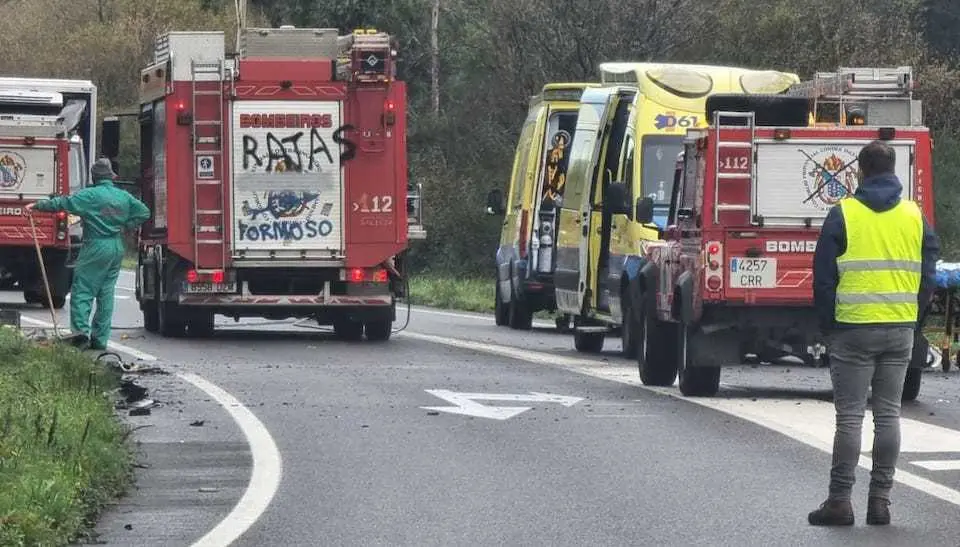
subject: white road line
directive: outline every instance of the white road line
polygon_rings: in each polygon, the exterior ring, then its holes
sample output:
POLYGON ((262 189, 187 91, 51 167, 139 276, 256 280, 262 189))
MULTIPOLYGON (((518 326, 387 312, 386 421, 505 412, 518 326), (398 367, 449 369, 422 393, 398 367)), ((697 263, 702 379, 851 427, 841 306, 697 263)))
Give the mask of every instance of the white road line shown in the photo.
MULTIPOLYGON (((412 312, 417 313, 466 319, 488 323, 494 323, 494 316, 479 314, 472 314, 452 312, 428 308, 418 307, 415 306, 411 308, 412 312)), ((550 322, 542 321, 534 321, 533 325, 538 327, 551 328, 555 328, 555 324, 550 322)))
MULTIPOLYGON (((231 512, 203 537, 191 547, 227 547, 254 525, 267 509, 279 487, 282 475, 282 459, 278 448, 268 429, 254 414, 229 392, 193 373, 175 373, 179 378, 193 385, 211 397, 234 419, 246 438, 252 455, 251 475, 246 490, 231 512)), ((144 361, 158 361, 157 357, 128 346, 110 341, 107 347, 144 361)), ((45 328, 53 328, 53 324, 27 317, 21 317, 21 321, 45 328)))
POLYGON ((953 471, 960 470, 960 460, 931 460, 929 461, 913 461, 908 463, 934 471, 953 471))
MULTIPOLYGON (((551 366, 594 377, 630 385, 716 410, 757 424, 827 453, 832 453, 834 419, 833 404, 816 400, 802 400, 766 399, 751 401, 740 399, 706 398, 689 398, 681 395, 677 389, 645 386, 641 383, 635 366, 624 366, 598 360, 571 357, 453 338, 403 331, 398 336, 484 353, 498 355, 537 364, 551 366)), ((901 417, 902 452, 932 452, 953 451, 948 447, 960 446, 960 431, 940 427, 901 417)), ((942 485, 898 468, 895 477, 895 481, 960 507, 960 491, 942 485)), ((863 450, 870 450, 872 446, 871 412, 867 411, 864 423, 863 450)), ((858 462, 861 468, 872 470, 872 459, 862 455, 858 462)), ((824 481, 827 477, 828 470, 824 468, 824 481)))
POLYGON ((227 547, 252 526, 267 509, 278 489, 282 473, 282 461, 280 453, 270 433, 254 414, 228 392, 192 373, 183 373, 178 375, 211 396, 232 416, 243 432, 251 449, 253 465, 250 481, 245 492, 229 515, 203 537, 191 547, 227 547))

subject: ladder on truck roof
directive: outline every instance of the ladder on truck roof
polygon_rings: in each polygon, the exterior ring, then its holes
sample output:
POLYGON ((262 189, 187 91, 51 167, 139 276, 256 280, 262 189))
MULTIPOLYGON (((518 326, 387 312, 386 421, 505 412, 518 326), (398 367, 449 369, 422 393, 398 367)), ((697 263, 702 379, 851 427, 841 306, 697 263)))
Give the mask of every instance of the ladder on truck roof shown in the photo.
MULTIPOLYGON (((813 79, 794 84, 783 95, 809 98, 814 100, 813 113, 815 119, 822 103, 838 105, 839 113, 844 113, 845 104, 873 101, 906 100, 910 103, 910 120, 914 119, 913 100, 914 79, 912 67, 904 66, 895 68, 849 67, 840 67, 836 72, 817 72, 813 79)), ((846 116, 840 116, 840 120, 844 120, 846 116)))
POLYGON ((61 118, 55 115, 0 114, 0 137, 20 137, 53 138, 66 132, 66 128, 61 118))
POLYGON ((715 151, 715 174, 713 204, 713 223, 719 225, 721 212, 745 212, 751 217, 754 186, 753 147, 756 136, 756 120, 754 112, 714 111, 711 129, 714 133, 715 151), (721 185, 728 186, 745 180, 748 187, 746 193, 748 201, 739 203, 721 202, 721 185), (731 131, 738 131, 738 135, 747 135, 749 139, 723 139, 731 131), (740 153, 733 152, 729 155, 724 155, 723 150, 746 150, 740 153), (736 120, 740 122, 724 124, 724 120, 736 120), (745 157, 747 158, 745 162, 739 159, 745 157), (735 161, 731 162, 732 157, 735 161))
POLYGON ((226 172, 224 164, 224 93, 223 84, 225 67, 223 61, 203 61, 191 60, 192 103, 191 142, 194 163, 193 172, 193 216, 194 266, 200 274, 224 269, 226 260, 226 241, 224 179, 226 172))

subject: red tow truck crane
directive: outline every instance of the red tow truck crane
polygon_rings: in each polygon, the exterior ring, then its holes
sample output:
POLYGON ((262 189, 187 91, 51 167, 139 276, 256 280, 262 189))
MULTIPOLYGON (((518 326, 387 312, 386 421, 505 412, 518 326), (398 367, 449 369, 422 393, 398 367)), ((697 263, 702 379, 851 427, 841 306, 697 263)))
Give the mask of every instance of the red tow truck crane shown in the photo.
MULTIPOLYGON (((406 87, 396 76, 396 50, 389 34, 364 29, 341 37, 336 29, 241 28, 235 55, 225 55, 224 32, 168 32, 157 37, 153 62, 140 72, 140 191, 153 216, 140 230, 136 290, 146 329, 167 336, 211 336, 215 317, 314 318, 322 325, 333 325, 338 338, 384 340, 391 336, 396 304, 406 291, 405 257, 410 237, 424 237, 419 215, 419 193, 408 194, 406 139, 406 87)), ((120 135, 116 127, 103 134, 120 135)))
MULTIPOLYGON (((747 362, 773 364, 790 355, 811 366, 827 363, 825 343, 819 339, 813 300, 813 256, 822 222, 832 205, 855 191, 858 184, 856 157, 862 147, 876 138, 886 141, 897 153, 896 173, 904 187, 904 197, 917 201, 929 222, 933 224, 932 144, 929 129, 921 124, 921 102, 913 98, 914 77, 910 67, 892 68, 842 68, 833 73, 820 73, 811 81, 798 83, 783 95, 759 96, 717 95, 706 103, 710 127, 688 131, 680 158, 664 240, 646 244, 647 267, 641 270, 646 277, 644 345, 638 363, 644 384, 671 386, 679 375, 679 388, 684 395, 710 396, 718 392, 721 367, 747 362)), ((903 400, 913 400, 918 396, 924 356, 915 357, 906 379, 903 400)))

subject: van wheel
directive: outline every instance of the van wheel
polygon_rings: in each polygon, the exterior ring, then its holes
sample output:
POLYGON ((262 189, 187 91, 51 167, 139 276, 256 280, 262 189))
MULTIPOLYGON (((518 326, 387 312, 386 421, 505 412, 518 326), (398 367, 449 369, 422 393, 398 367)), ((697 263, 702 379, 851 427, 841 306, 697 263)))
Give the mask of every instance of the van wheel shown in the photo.
POLYGON ((907 368, 901 400, 904 402, 916 400, 919 394, 922 381, 923 369, 919 368, 907 368))
POLYGON ((513 298, 509 305, 509 325, 512 329, 519 330, 530 330, 532 327, 533 312, 529 308, 528 304, 519 298, 513 298))
POLYGON ((579 326, 577 320, 574 323, 574 346, 577 351, 583 353, 599 353, 602 351, 605 339, 605 333, 601 332, 583 332, 575 329, 579 326))
POLYGON ((717 366, 696 366, 704 339, 699 328, 691 325, 679 324, 677 329, 676 346, 679 382, 679 387, 682 394, 686 396, 712 396, 718 393, 721 368, 717 366))
POLYGON ((506 326, 509 322, 509 315, 510 311, 507 305, 502 300, 499 281, 497 281, 495 291, 495 322, 497 326, 506 326))
POLYGON ((671 341, 677 338, 677 324, 657 320, 653 312, 649 309, 644 315, 644 337, 640 344, 640 348, 638 352, 638 365, 640 378, 643 384, 663 387, 672 386, 676 380, 678 368, 677 345, 671 341))

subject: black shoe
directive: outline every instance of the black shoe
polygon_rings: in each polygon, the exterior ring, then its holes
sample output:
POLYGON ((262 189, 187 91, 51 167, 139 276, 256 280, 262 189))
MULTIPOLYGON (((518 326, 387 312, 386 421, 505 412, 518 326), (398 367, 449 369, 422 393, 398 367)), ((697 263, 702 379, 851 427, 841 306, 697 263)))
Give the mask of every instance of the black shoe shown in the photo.
POLYGON ((820 508, 808 514, 808 523, 815 526, 848 526, 854 524, 854 516, 851 501, 841 501, 829 499, 821 504, 820 508))
POLYGON ((867 525, 888 525, 890 522, 889 500, 877 497, 870 497, 868 500, 868 507, 866 521, 867 525))
POLYGON ((82 349, 88 346, 90 341, 88 336, 83 334, 78 334, 73 336, 69 339, 69 343, 74 347, 82 349))
POLYGON ((92 342, 89 347, 89 349, 97 351, 104 351, 108 348, 105 346, 95 342, 92 342))

